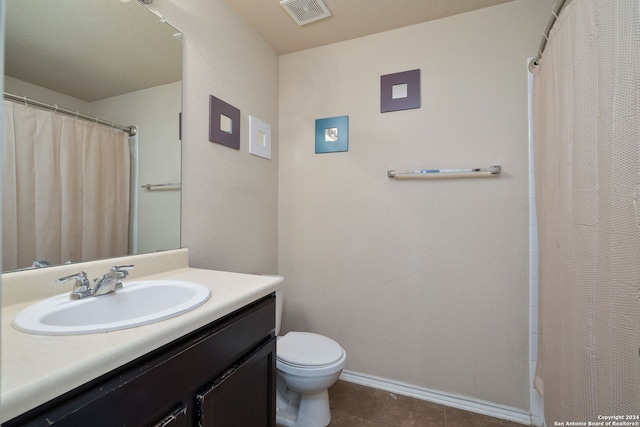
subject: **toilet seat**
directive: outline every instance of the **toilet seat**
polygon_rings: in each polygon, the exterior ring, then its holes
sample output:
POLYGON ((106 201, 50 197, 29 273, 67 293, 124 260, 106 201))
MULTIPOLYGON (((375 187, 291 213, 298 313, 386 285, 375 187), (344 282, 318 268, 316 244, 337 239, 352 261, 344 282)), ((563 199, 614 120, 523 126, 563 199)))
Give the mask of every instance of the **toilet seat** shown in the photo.
POLYGON ((334 363, 328 365, 311 367, 309 366, 292 365, 276 357, 276 366, 279 373, 284 373, 290 375, 307 378, 316 378, 320 377, 331 376, 340 371, 344 368, 346 361, 346 352, 343 351, 341 358, 334 363))
POLYGON ((320 368, 330 366, 341 360, 344 356, 344 351, 337 342, 325 336, 313 333, 305 332, 289 332, 277 341, 277 358, 280 362, 292 367, 303 368, 320 368))

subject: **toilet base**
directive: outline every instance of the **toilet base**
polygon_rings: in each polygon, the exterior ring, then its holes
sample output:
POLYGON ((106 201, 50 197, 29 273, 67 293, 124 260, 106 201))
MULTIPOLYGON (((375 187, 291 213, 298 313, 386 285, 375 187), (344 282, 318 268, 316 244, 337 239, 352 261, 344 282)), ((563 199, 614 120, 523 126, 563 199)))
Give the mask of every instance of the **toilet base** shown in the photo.
POLYGON ((311 393, 302 395, 286 387, 286 385, 279 383, 277 388, 276 399, 276 422, 287 427, 324 427, 328 426, 331 420, 328 392, 326 389, 316 393, 311 393))

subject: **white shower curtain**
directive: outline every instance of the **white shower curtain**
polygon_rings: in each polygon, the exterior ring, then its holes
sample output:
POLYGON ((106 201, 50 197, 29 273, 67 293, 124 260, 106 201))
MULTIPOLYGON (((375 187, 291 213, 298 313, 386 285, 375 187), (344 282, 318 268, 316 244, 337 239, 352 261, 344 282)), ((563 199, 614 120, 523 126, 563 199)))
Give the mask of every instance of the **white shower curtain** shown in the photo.
POLYGON ((30 267, 35 260, 45 260, 55 264, 67 262, 126 255, 128 251, 129 185, 129 148, 126 134, 111 128, 18 103, 4 101, 3 158, 2 184, 3 270, 30 267))
POLYGON ((640 8, 638 0, 574 0, 561 14, 552 31, 539 68, 534 71, 534 142, 537 212, 539 235, 539 350, 535 386, 543 394, 546 423, 551 427, 557 422, 596 422, 613 420, 601 417, 622 416, 618 421, 636 423, 640 414, 640 71, 640 8))

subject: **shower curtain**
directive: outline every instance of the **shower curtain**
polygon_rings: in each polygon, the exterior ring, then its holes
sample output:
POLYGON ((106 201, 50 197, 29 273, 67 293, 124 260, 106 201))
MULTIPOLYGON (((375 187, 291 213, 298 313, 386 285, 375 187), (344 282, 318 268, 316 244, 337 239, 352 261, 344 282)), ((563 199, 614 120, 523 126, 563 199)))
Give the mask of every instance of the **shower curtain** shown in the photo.
POLYGON ((534 385, 543 396, 545 417, 548 426, 569 422, 623 422, 638 426, 640 411, 640 54, 640 8, 638 0, 573 0, 561 14, 553 29, 538 68, 534 70, 534 138, 536 193, 539 237, 539 345, 538 362, 534 385))
POLYGON ((35 260, 45 260, 53 264, 126 255, 128 250, 129 184, 129 149, 127 135, 120 131, 104 126, 18 103, 4 101, 2 192, 2 240, 3 270, 30 267, 35 260))

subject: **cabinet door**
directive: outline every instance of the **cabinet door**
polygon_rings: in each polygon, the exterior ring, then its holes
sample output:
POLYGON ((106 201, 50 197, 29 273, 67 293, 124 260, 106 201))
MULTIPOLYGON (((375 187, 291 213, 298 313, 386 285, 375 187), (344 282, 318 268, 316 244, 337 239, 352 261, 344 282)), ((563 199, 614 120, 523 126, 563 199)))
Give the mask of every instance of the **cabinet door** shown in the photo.
POLYGON ((276 352, 276 341, 274 337, 263 346, 248 356, 212 383, 196 396, 200 426, 205 427, 233 426, 238 427, 275 427, 275 400, 276 368, 275 364, 276 352))

